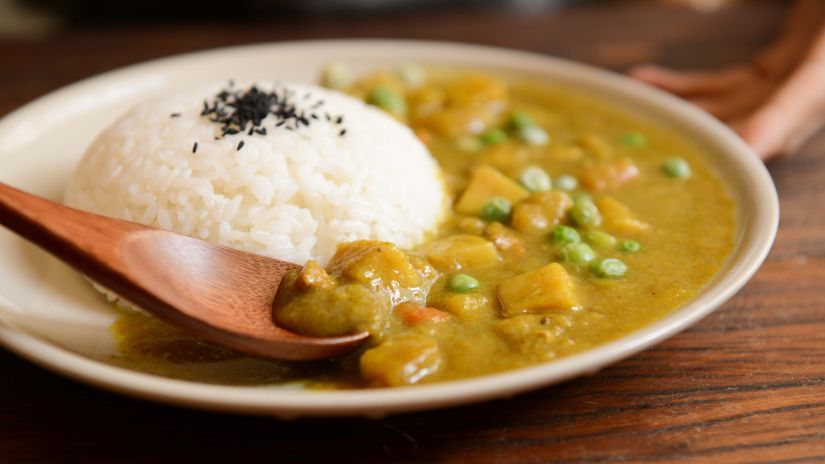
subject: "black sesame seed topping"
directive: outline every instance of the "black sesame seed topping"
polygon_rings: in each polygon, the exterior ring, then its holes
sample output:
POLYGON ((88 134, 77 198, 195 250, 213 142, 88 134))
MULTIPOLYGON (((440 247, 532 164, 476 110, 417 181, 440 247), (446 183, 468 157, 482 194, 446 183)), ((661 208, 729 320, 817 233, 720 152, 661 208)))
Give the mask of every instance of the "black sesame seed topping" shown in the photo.
POLYGON ((181 116, 181 113, 177 112, 170 114, 170 118, 177 118, 181 116))
POLYGON ((239 151, 244 147, 245 143, 242 139, 238 144, 237 146, 237 150, 239 151))
MULTIPOLYGON (((277 88, 272 91, 265 91, 254 85, 246 89, 234 88, 234 81, 229 81, 228 86, 220 91, 211 98, 204 101, 201 115, 220 126, 220 133, 215 139, 241 134, 249 136, 260 135, 267 136, 267 130, 262 126, 263 120, 271 116, 275 121, 274 127, 287 129, 291 131, 298 130, 305 126, 309 127, 312 121, 320 119, 319 114, 311 111, 324 105, 324 100, 315 100, 311 92, 300 95, 300 101, 314 101, 309 109, 302 108, 295 103, 296 94, 294 90, 287 88, 277 88)), ((343 122, 343 115, 332 115, 324 112, 324 119, 339 126, 339 135, 343 136, 347 131, 340 126, 343 122)), ((243 142, 237 144, 237 150, 241 149, 243 142)), ((172 117, 180 116, 180 113, 173 113, 172 117)))
POLYGON ((347 130, 345 129, 341 129, 338 135, 342 137, 346 134, 347 130))
POLYGON ((192 149, 192 152, 193 154, 197 152, 198 146, 198 141, 194 142, 192 149))

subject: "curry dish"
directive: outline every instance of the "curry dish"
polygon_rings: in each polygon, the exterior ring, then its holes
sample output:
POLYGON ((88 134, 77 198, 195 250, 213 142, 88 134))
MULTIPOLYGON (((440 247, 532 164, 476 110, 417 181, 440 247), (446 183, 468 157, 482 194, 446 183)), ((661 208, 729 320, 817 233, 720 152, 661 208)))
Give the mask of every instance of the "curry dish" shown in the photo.
POLYGON ((133 368, 172 377, 227 384, 259 384, 300 382, 311 386, 341 388, 401 386, 477 376, 544 362, 594 347, 649 324, 691 299, 719 270, 734 246, 734 204, 707 160, 710 155, 677 133, 570 90, 513 78, 505 79, 469 70, 438 70, 405 69, 370 73, 351 83, 327 76, 327 82, 387 111, 410 126, 441 164, 446 189, 453 200, 440 228, 415 250, 402 250, 391 243, 371 241, 343 242, 326 268, 311 260, 302 271, 287 276, 273 312, 277 323, 307 335, 330 336, 365 330, 373 334, 366 347, 343 359, 309 363, 278 363, 249 359, 228 350, 200 342, 144 314, 125 314, 112 326, 122 351, 112 361, 133 368))

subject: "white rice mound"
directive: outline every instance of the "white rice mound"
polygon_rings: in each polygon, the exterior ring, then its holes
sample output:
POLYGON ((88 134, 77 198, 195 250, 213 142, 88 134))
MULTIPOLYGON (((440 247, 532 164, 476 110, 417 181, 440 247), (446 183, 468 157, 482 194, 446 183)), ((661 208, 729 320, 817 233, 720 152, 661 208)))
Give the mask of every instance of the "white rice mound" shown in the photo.
MULTIPOLYGON (((320 117, 293 131, 275 127, 276 119, 270 114, 263 122, 267 135, 241 133, 214 139, 221 134, 219 125, 200 115, 204 103, 222 89, 221 85, 163 96, 137 105, 97 137, 80 162, 65 192, 66 204, 100 214, 162 228, 220 244, 300 264, 312 258, 325 265, 340 242, 362 239, 388 240, 404 248, 413 247, 436 228, 443 215, 447 201, 439 167, 423 145, 408 128, 381 111, 343 93, 305 84, 277 84, 294 91, 296 105, 320 117), (324 103, 315 110, 309 106, 320 100, 324 103), (335 121, 337 114, 344 117, 340 126, 335 121), (326 113, 334 117, 327 122, 326 113)), ((259 88, 270 90, 276 85, 256 83, 259 88)))

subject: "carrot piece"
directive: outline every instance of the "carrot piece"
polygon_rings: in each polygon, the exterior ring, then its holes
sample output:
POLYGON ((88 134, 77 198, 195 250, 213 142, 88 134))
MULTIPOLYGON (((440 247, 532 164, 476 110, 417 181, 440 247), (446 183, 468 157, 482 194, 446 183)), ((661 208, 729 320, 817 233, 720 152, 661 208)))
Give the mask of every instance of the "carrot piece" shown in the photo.
POLYGON ((403 320, 405 324, 412 326, 429 323, 440 323, 449 320, 449 314, 443 311, 434 308, 422 306, 412 303, 401 303, 395 307, 395 313, 403 320))

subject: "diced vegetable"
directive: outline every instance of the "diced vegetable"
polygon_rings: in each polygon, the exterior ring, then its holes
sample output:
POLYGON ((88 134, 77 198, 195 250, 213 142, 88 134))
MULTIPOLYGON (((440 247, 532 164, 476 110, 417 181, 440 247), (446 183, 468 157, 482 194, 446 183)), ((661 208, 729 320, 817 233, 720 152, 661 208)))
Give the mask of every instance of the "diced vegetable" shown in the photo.
POLYGON ((496 247, 499 251, 510 257, 520 256, 526 252, 526 247, 523 239, 516 233, 499 222, 492 222, 485 229, 484 234, 496 247))
POLYGON ((487 223, 481 219, 476 217, 464 217, 459 220, 457 225, 459 229, 463 232, 468 234, 472 234, 481 235, 485 230, 487 223))
POLYGON ((295 285, 300 290, 305 290, 315 288, 331 288, 335 286, 336 282, 334 278, 327 273, 327 272, 320 264, 313 260, 309 260, 297 277, 295 285))
POLYGON ((391 309, 390 298, 383 292, 376 292, 360 284, 346 284, 330 289, 316 289, 300 292, 279 293, 273 312, 273 317, 280 326, 302 334, 313 336, 335 336, 366 331, 377 337, 382 335, 391 309))
POLYGON ((532 192, 545 192, 551 190, 552 186, 552 182, 550 176, 542 169, 538 167, 530 167, 521 172, 519 179, 519 183, 529 191, 532 192))
POLYGON ((583 185, 588 189, 594 192, 602 192, 616 189, 620 187, 624 184, 638 177, 639 173, 638 169, 630 159, 622 159, 613 161, 602 161, 590 167, 583 172, 580 177, 583 185))
POLYGON ((403 63, 395 67, 394 72, 405 84, 411 87, 418 87, 422 85, 426 82, 427 76, 426 72, 422 66, 414 63, 403 63))
POLYGON ((493 243, 478 236, 459 234, 425 244, 419 249, 437 269, 443 272, 452 272, 464 269, 476 269, 489 267, 498 263, 500 259, 496 248, 493 243))
POLYGON ((517 183, 490 166, 484 165, 478 168, 472 173, 470 182, 455 205, 455 210, 460 213, 477 217, 486 203, 495 197, 501 197, 513 204, 528 197, 530 193, 517 183))
POLYGON ((603 220, 603 228, 608 231, 618 235, 632 235, 642 233, 649 229, 649 225, 635 218, 627 206, 611 197, 606 196, 599 199, 597 202, 598 209, 602 216, 603 220))
POLYGON ((530 145, 537 146, 546 145, 549 141, 549 136, 545 130, 538 126, 529 126, 518 130, 517 134, 519 139, 530 145))
POLYGON ((670 158, 664 161, 661 168, 664 173, 670 177, 678 179, 684 179, 691 176, 691 170, 689 164, 684 159, 675 157, 674 158, 670 158))
POLYGON ((572 279, 563 266, 557 263, 552 263, 536 270, 515 276, 500 283, 497 289, 497 294, 502 307, 504 316, 509 317, 524 313, 538 313, 573 309, 579 305, 575 292, 575 285, 572 279))
POLYGON ((634 253, 640 250, 641 246, 639 242, 631 239, 620 241, 619 245, 619 249, 625 252, 634 253))
POLYGON ((590 200, 586 198, 577 198, 574 202, 569 211, 570 218, 574 224, 583 227, 598 227, 601 223, 602 219, 599 211, 594 203, 590 200))
POLYGON ((462 135, 456 139, 456 144, 458 148, 462 151, 466 153, 473 153, 477 152, 483 148, 484 144, 478 137, 470 135, 462 135))
POLYGON ((584 239, 590 244, 598 248, 605 249, 613 249, 616 245, 617 239, 613 236, 605 232, 597 230, 589 230, 584 233, 584 239))
POLYGON ((557 189, 568 192, 576 189, 578 185, 578 180, 574 176, 568 175, 561 175, 555 180, 554 184, 557 189))
POLYGON ((553 317, 546 315, 538 315, 526 314, 508 318, 495 322, 492 327, 494 332, 514 350, 522 354, 538 360, 553 359, 556 355, 555 349, 559 343, 570 342, 565 332, 565 328, 562 324, 553 322, 553 317), (542 320, 550 321, 550 324, 542 324, 542 320))
POLYGON ((407 326, 415 326, 423 324, 435 324, 448 321, 450 317, 448 313, 434 308, 423 306, 417 304, 406 302, 398 305, 394 308, 394 312, 407 326))
POLYGON ((543 234, 563 220, 572 206, 572 201, 566 193, 556 190, 533 194, 525 200, 515 205, 511 219, 511 224, 514 229, 524 233, 543 234))
POLYGON ((535 126, 535 122, 531 116, 528 113, 520 111, 511 113, 509 118, 507 124, 510 129, 515 130, 519 130, 528 127, 535 126))
POLYGON ((578 232, 573 228, 568 226, 560 225, 555 228, 551 234, 551 239, 554 244, 561 246, 567 245, 572 243, 576 243, 580 241, 580 236, 578 232))
POLYGON ((485 220, 490 221, 494 221, 505 222, 508 218, 512 210, 512 204, 505 198, 497 196, 489 200, 482 208, 480 212, 480 217, 485 220))
POLYGON ((488 297, 480 292, 437 292, 431 296, 428 305, 445 311, 463 321, 475 321, 489 317, 487 309, 486 309, 490 302, 488 297))
POLYGON ((593 133, 589 133, 578 138, 578 145, 589 153, 594 158, 598 160, 608 160, 613 157, 613 149, 610 144, 605 141, 601 136, 593 133))
POLYGON ((408 255, 391 243, 366 240, 359 240, 340 244, 328 267, 334 275, 339 275, 349 280, 373 287, 391 288, 395 286, 408 287, 416 287, 421 285, 421 277, 411 262, 408 255))
POLYGON ((561 250, 561 257, 565 262, 576 265, 583 265, 588 263, 595 259, 596 255, 590 246, 582 242, 577 242, 575 243, 571 243, 565 246, 561 250))
POLYGON ((486 145, 496 145, 505 142, 507 139, 507 134, 499 128, 493 128, 486 131, 480 135, 480 140, 486 145))
POLYGON ((380 86, 372 90, 368 97, 368 103, 372 104, 384 110, 397 116, 405 116, 407 113, 407 105, 402 95, 390 88, 385 86, 380 86))
POLYGON ((442 365, 442 357, 437 343, 433 338, 417 333, 403 333, 384 341, 377 346, 364 352, 360 359, 360 370, 363 377, 368 381, 377 386, 395 386, 415 384, 423 379, 436 373, 442 365))
POLYGON ((643 133, 637 132, 628 132, 623 135, 621 139, 621 143, 626 146, 634 148, 640 148, 645 146, 647 142, 646 138, 643 133))
POLYGON ((594 263, 591 268, 592 272, 598 276, 604 278, 619 278, 625 275, 627 271, 627 266, 621 260, 614 258, 607 258, 602 260, 601 260, 594 263))
POLYGON ((326 87, 339 90, 345 89, 353 84, 354 78, 352 71, 347 65, 339 61, 332 61, 323 68, 321 78, 321 84, 326 87))
POLYGON ((448 288, 453 291, 458 292, 466 292, 471 291, 479 287, 479 281, 475 278, 467 274, 460 273, 453 276, 448 282, 448 288))

